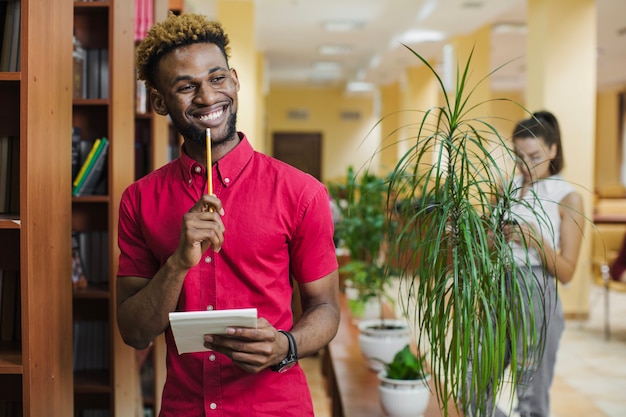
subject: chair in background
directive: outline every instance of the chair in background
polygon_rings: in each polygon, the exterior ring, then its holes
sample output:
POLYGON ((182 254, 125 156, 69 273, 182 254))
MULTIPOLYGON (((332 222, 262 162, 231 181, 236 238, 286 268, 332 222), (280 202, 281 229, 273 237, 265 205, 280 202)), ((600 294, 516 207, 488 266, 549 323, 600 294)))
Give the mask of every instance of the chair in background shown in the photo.
POLYGON ((626 224, 597 224, 597 229, 594 233, 593 244, 592 262, 593 282, 604 289, 603 293, 604 305, 604 328, 606 340, 609 340, 611 335, 610 322, 610 300, 612 292, 621 292, 626 293, 626 283, 614 281, 610 276, 610 266, 616 258, 624 241, 624 237, 626 232, 626 224))

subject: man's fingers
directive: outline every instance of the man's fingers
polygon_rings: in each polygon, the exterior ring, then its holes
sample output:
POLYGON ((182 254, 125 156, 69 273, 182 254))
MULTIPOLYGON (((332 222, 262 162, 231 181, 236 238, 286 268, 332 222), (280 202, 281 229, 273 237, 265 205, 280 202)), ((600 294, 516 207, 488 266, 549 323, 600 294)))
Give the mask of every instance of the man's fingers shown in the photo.
POLYGON ((194 205, 188 212, 207 212, 214 211, 223 217, 224 213, 222 204, 220 199, 215 196, 211 195, 203 195, 194 205))

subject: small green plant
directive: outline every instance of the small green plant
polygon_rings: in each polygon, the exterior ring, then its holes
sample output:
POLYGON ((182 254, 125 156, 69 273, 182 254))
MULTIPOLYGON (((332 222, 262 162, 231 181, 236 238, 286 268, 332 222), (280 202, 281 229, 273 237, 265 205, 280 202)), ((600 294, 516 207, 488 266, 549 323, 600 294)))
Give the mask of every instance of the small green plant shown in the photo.
POLYGON ((396 353, 392 361, 388 363, 383 362, 386 373, 386 377, 390 379, 401 380, 417 380, 426 378, 428 374, 425 368, 425 357, 421 355, 417 355, 411 351, 410 346, 407 344, 403 349, 396 353))
POLYGON ((349 274, 350 285, 359 292, 359 301, 363 303, 374 297, 381 301, 381 306, 384 297, 390 302, 394 300, 386 294, 385 288, 394 271, 385 261, 385 255, 382 250, 382 246, 396 226, 396 222, 388 222, 389 209, 387 196, 388 190, 387 179, 369 172, 362 172, 357 175, 353 167, 348 167, 345 182, 328 184, 329 193, 338 204, 341 214, 341 218, 335 227, 335 239, 339 245, 348 249, 350 253, 350 261, 339 270, 349 274))

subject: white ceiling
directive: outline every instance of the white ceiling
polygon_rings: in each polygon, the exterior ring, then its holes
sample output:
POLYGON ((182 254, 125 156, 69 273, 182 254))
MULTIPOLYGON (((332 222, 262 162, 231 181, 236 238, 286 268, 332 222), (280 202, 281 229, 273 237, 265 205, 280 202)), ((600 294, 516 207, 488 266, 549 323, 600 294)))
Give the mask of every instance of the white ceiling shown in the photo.
MULTIPOLYGON (((523 28, 525 18, 526 0, 255 0, 257 47, 266 56, 269 84, 326 85, 344 86, 349 81, 363 81, 384 85, 397 80, 405 67, 415 64, 416 60, 401 44, 401 35, 412 29, 441 32, 447 37, 470 33, 490 22, 496 25, 505 24, 509 31, 492 31, 492 62, 494 68, 513 60, 496 73, 492 81, 495 89, 522 89, 524 85, 525 34, 523 28), (341 23, 346 21, 355 22, 359 28, 350 32, 328 32, 323 29, 323 22, 341 23), (318 52, 321 45, 332 45, 349 48, 350 52, 342 56, 323 56, 318 52), (316 63, 333 63, 337 68, 316 68, 316 63)), ((626 85, 626 0, 598 0, 598 89, 626 85)), ((405 42, 429 59, 440 60, 445 40, 420 43, 405 42)), ((214 17, 215 0, 185 0, 185 12, 200 12, 214 17)))

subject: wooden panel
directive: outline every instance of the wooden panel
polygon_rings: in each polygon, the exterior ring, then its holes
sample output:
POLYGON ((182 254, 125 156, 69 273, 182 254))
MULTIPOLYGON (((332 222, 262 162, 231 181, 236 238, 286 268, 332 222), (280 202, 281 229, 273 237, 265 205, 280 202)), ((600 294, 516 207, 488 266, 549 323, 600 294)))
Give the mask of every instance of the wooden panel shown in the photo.
POLYGON ((47 0, 22 0, 21 85, 20 122, 21 159, 20 164, 21 274, 23 382, 23 410, 26 417, 51 416, 67 417, 73 414, 72 398, 71 299, 71 256, 70 213, 72 56, 72 0, 57 0, 52 8, 47 0))
POLYGON ((109 34, 111 89, 111 100, 109 124, 110 153, 109 164, 109 227, 110 285, 109 289, 111 294, 109 319, 111 332, 111 344, 112 354, 111 375, 115 389, 111 416, 123 417, 133 410, 140 396, 136 378, 129 377, 128 373, 136 369, 135 351, 123 342, 116 323, 116 300, 115 287, 118 258, 117 236, 118 218, 118 210, 122 192, 134 179, 134 100, 135 96, 134 63, 134 2, 123 0, 111 1, 110 19, 111 23, 109 34))

